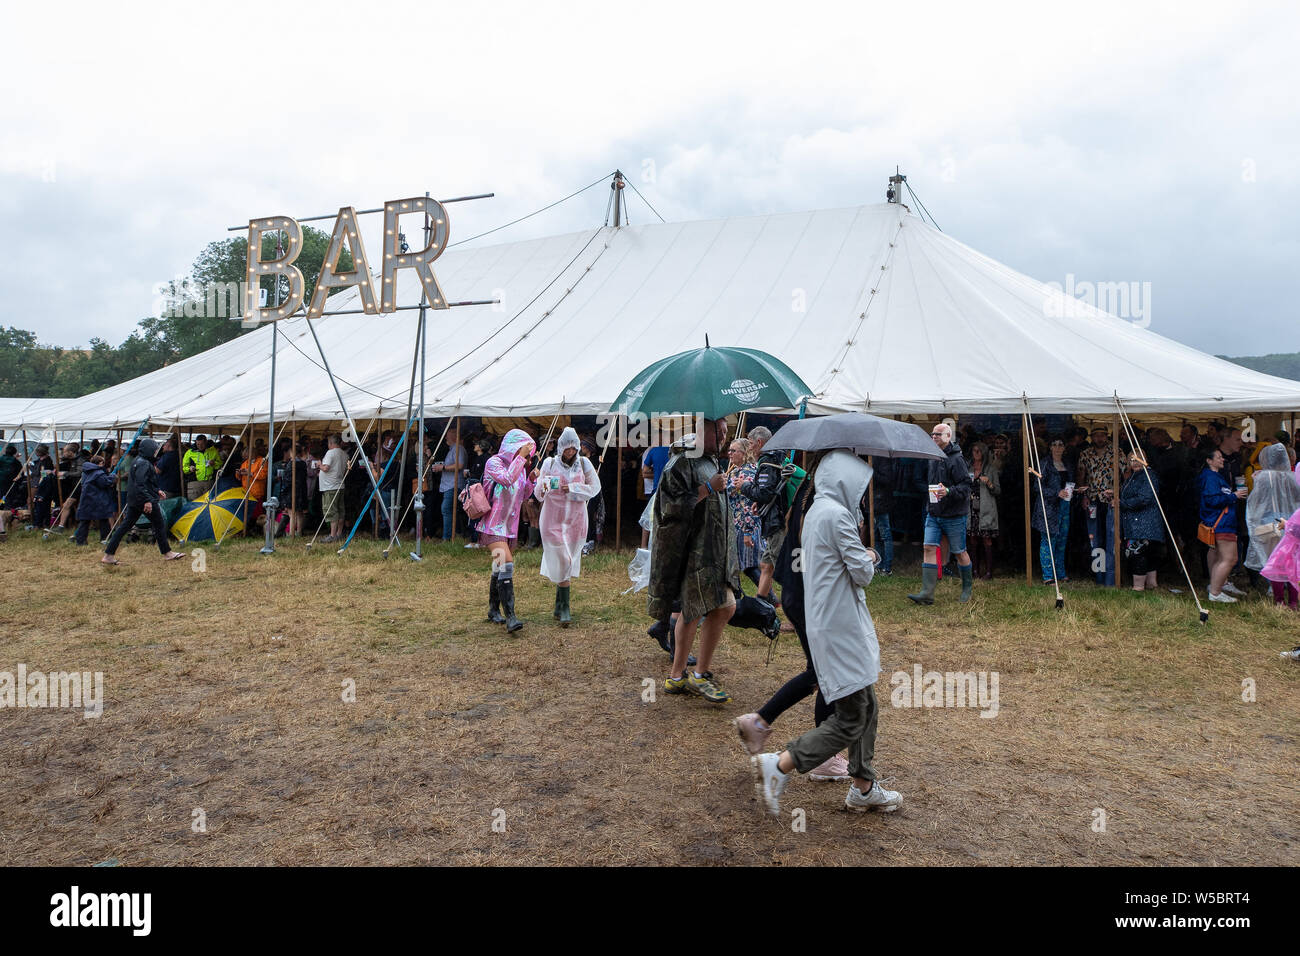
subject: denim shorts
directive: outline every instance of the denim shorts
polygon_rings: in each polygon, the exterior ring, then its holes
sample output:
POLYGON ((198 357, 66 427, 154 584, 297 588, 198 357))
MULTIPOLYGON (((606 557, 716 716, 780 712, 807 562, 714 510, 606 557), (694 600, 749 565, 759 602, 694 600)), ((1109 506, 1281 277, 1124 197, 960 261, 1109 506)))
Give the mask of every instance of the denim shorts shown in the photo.
POLYGON ((966 551, 966 541, 968 516, 940 517, 927 513, 924 528, 924 546, 940 546, 941 536, 947 536, 951 553, 960 553, 966 551))

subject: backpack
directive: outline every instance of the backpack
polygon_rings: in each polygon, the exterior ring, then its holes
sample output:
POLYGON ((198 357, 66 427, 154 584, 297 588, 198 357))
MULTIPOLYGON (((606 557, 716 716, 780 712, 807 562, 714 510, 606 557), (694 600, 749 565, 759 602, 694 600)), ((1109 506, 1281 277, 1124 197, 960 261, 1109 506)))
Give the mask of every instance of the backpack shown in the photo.
POLYGON ((468 518, 473 521, 477 521, 489 513, 491 509, 490 498, 482 482, 475 482, 468 485, 460 492, 459 501, 468 518))

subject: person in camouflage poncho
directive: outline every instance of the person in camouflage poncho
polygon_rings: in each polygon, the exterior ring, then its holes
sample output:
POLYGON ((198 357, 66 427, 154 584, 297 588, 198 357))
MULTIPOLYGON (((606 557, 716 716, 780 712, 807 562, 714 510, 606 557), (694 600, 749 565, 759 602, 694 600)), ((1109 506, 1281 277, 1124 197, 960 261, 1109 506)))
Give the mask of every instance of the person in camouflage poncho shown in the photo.
POLYGON ((676 601, 682 604, 677 622, 672 673, 664 688, 670 693, 694 692, 714 702, 723 703, 730 697, 710 683, 708 670, 722 631, 732 614, 740 584, 731 511, 725 496, 723 477, 716 457, 726 425, 723 421, 706 421, 700 440, 703 454, 696 458, 685 455, 685 447, 674 446, 674 454, 665 467, 655 498, 648 612, 656 620, 667 620, 676 601), (705 618, 700 645, 698 669, 692 676, 684 673, 700 618, 705 618))

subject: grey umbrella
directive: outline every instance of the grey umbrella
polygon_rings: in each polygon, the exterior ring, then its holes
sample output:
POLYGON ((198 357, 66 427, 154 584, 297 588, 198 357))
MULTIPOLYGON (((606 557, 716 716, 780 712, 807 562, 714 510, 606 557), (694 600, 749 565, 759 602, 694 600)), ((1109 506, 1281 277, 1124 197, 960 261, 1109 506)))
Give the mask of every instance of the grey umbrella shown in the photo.
POLYGON ((764 447, 769 449, 810 451, 838 448, 852 449, 856 454, 885 457, 942 459, 944 455, 926 431, 914 424, 857 412, 850 412, 791 421, 780 427, 764 447))

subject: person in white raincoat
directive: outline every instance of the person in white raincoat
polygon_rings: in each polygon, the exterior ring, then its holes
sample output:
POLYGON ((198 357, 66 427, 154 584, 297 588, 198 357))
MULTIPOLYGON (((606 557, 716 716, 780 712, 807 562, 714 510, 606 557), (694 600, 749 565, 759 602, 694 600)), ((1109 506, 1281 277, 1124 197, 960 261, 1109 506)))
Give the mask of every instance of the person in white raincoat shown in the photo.
POLYGON ((864 517, 860 508, 872 475, 871 466, 848 450, 837 449, 824 456, 812 476, 813 503, 804 517, 800 541, 807 637, 820 691, 835 710, 822 724, 791 742, 781 754, 765 753, 751 758, 759 797, 771 814, 779 814, 779 798, 792 772, 810 772, 847 746, 849 754, 849 774, 853 781, 845 802, 849 810, 896 810, 902 801, 898 793, 880 788, 872 765, 879 708, 873 686, 879 676, 880 660, 876 632, 862 589, 871 582, 879 556, 862 543, 860 528, 864 517))
POLYGON ((565 427, 557 443, 557 455, 546 459, 539 472, 533 493, 541 502, 540 527, 543 549, 540 573, 557 585, 555 616, 564 628, 570 624, 570 581, 580 575, 582 549, 586 541, 588 524, 586 503, 602 490, 598 475, 588 458, 580 454, 580 440, 573 427, 565 427))

